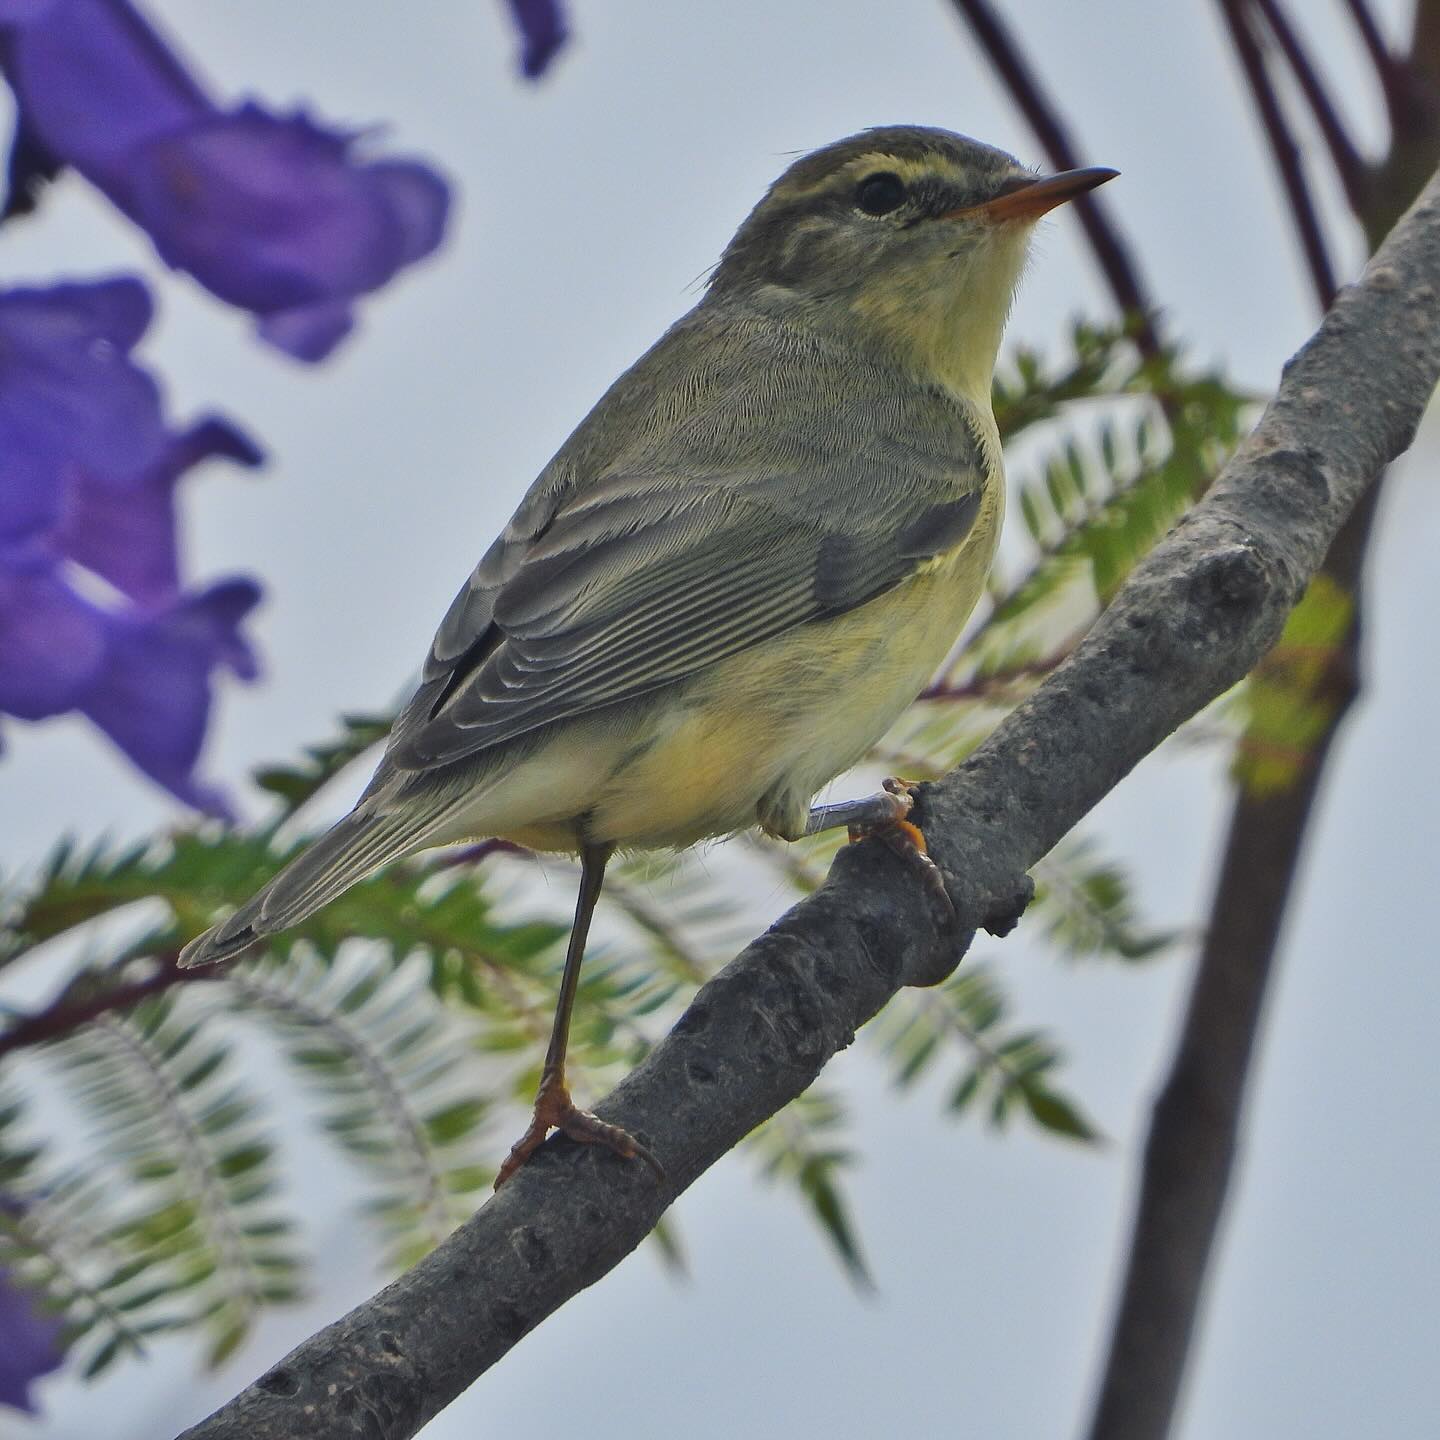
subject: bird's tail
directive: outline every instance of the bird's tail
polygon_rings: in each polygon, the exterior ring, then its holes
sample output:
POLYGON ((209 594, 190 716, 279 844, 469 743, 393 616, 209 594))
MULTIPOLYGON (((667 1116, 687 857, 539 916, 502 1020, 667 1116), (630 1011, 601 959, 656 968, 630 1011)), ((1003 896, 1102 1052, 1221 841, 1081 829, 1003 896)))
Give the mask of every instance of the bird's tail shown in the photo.
POLYGON ((339 821, 226 920, 189 943, 177 957, 180 968, 203 966, 233 958, 262 938, 298 924, 347 889, 392 860, 421 847, 436 828, 437 814, 354 812, 339 821))

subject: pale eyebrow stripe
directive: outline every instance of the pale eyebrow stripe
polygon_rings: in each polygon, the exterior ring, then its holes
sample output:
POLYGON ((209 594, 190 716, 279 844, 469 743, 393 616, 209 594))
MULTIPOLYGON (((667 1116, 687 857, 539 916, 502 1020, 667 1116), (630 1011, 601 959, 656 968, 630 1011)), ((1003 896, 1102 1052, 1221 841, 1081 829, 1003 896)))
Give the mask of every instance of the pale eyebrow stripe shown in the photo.
POLYGON ((952 179, 959 178, 954 168, 938 155, 922 160, 894 155, 883 151, 875 151, 854 157, 816 181, 802 185, 794 182, 777 186, 772 193, 778 198, 794 199, 813 194, 830 187, 841 177, 854 174, 858 179, 862 172, 885 170, 895 173, 904 181, 939 175, 952 179))

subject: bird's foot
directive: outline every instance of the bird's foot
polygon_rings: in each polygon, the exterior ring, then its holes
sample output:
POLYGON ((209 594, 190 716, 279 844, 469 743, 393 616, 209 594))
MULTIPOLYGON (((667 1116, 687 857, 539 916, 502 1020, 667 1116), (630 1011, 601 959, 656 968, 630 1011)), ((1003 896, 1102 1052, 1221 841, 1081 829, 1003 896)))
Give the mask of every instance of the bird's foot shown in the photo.
POLYGON ((855 822, 849 825, 850 842, 872 837, 879 840, 916 871, 927 893, 937 905, 947 924, 955 922, 955 910, 940 870, 928 853, 928 846, 921 828, 908 818, 914 807, 916 786, 911 782, 891 777, 882 782, 882 795, 873 797, 874 802, 889 798, 899 807, 893 816, 855 822))
POLYGON ((494 1186, 497 1191, 524 1165, 544 1141, 551 1129, 556 1129, 578 1143, 602 1145, 623 1158, 644 1160, 662 1183, 666 1179, 664 1170, 651 1152, 625 1130, 574 1106, 562 1071, 543 1075, 529 1128, 512 1149, 498 1172, 494 1186))

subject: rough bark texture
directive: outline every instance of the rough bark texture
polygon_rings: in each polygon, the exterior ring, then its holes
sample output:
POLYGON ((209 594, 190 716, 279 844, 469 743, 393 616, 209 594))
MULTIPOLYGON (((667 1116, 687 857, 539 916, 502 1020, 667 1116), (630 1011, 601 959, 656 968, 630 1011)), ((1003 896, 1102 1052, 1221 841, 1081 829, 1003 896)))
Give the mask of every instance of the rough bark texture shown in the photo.
POLYGON ((662 1188, 645 1168, 555 1139, 495 1198, 406 1275, 303 1344, 209 1419, 187 1431, 185 1440, 408 1438, 561 1303, 605 1274, 636 1246, 675 1197, 756 1125, 802 1091, 900 985, 938 982, 955 966, 975 928, 1007 929, 1030 893, 1026 872, 1147 753, 1188 717, 1244 675, 1270 645, 1352 506, 1380 469, 1408 445, 1440 371, 1440 178, 1435 180, 1294 361, 1261 424, 1207 496, 1136 571, 1075 655, 958 770, 922 793, 922 821, 955 903, 960 933, 944 933, 911 870, 878 844, 846 847, 821 890, 794 908, 702 989, 674 1030, 598 1109, 639 1136, 664 1163, 670 1182, 662 1188))

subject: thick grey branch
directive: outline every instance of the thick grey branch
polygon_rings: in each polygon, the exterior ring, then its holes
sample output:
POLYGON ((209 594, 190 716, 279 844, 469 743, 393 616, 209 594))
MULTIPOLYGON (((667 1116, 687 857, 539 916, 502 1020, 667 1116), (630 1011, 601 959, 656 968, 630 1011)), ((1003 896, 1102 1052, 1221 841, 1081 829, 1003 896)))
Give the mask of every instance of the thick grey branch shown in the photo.
POLYGON ((901 985, 938 982, 956 965, 975 928, 1007 929, 1030 893, 1026 872, 1141 759, 1187 718, 1243 676, 1266 651, 1364 486, 1408 444, 1440 373, 1440 177, 1436 178, 1292 363, 1261 424, 1205 498, 1137 570, 1078 650, 963 766, 922 794, 923 822, 960 917, 961 934, 942 935, 910 869, 877 844, 846 847, 822 888, 792 910, 703 988, 673 1031, 599 1109, 639 1137, 661 1158, 670 1180, 662 1189, 646 1168, 553 1139, 504 1190, 409 1273, 303 1344, 216 1414, 187 1432, 184 1440, 408 1438, 557 1307, 619 1263, 647 1234, 673 1199, 762 1120, 793 1099, 901 985))

